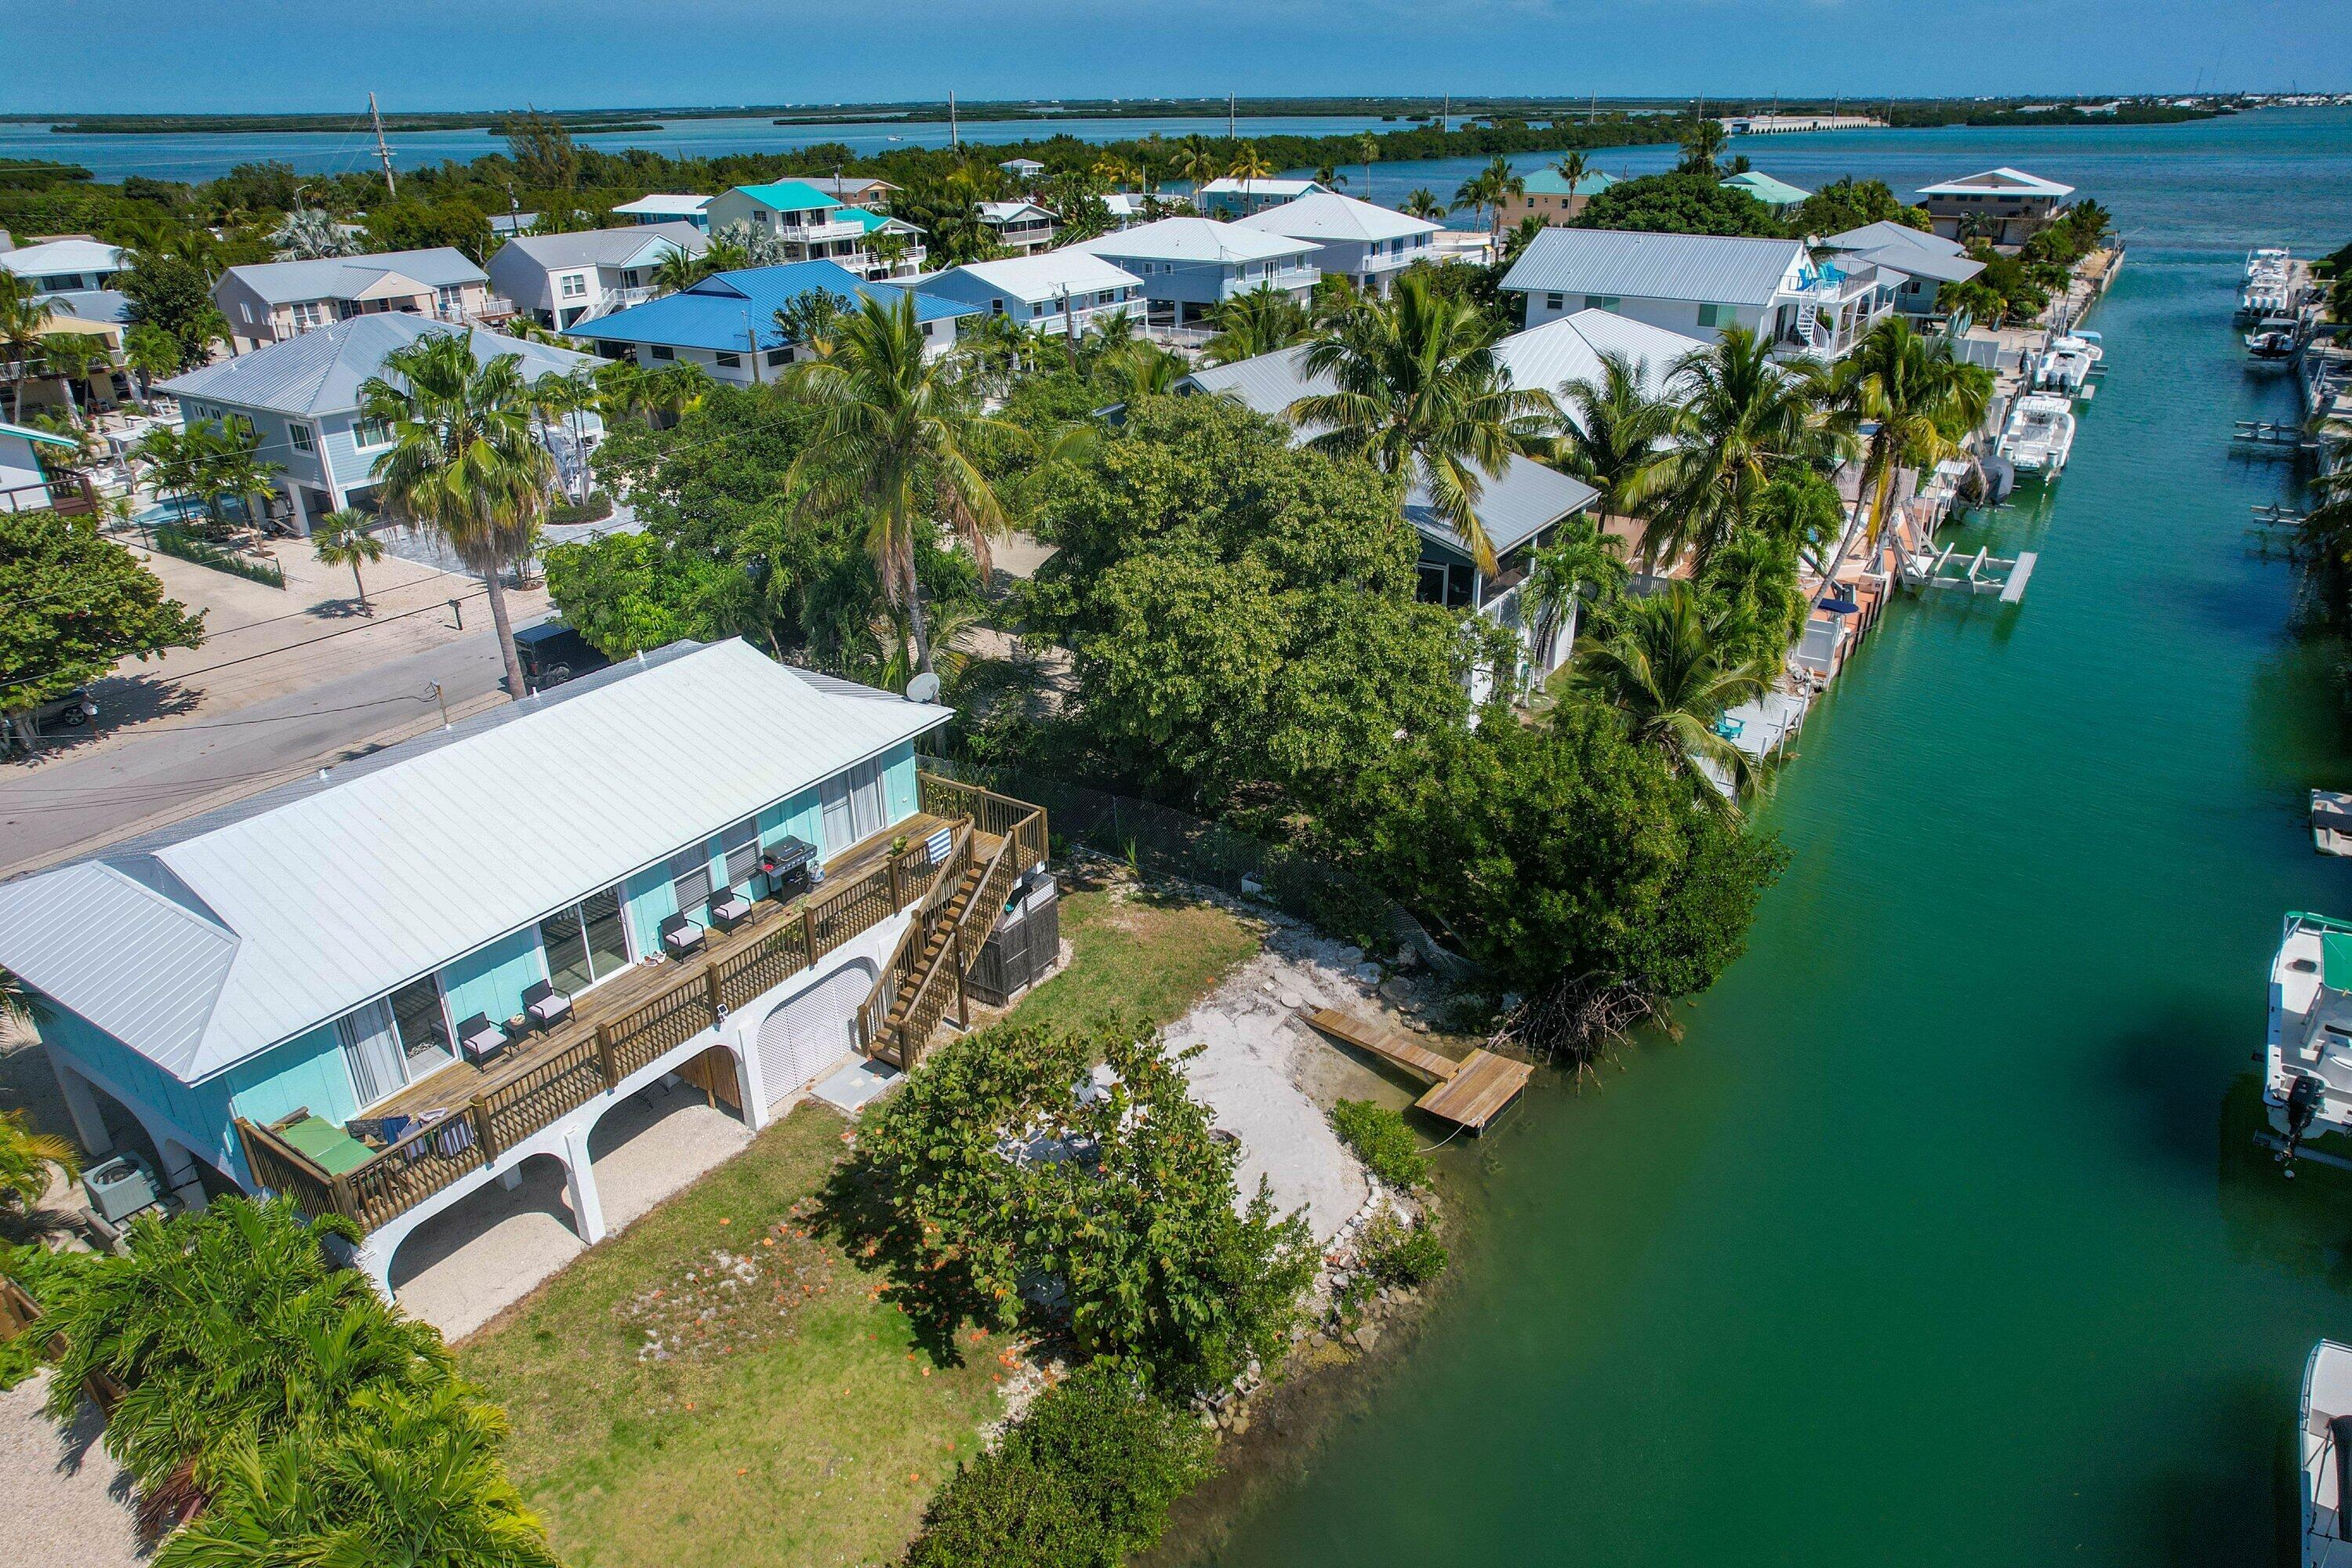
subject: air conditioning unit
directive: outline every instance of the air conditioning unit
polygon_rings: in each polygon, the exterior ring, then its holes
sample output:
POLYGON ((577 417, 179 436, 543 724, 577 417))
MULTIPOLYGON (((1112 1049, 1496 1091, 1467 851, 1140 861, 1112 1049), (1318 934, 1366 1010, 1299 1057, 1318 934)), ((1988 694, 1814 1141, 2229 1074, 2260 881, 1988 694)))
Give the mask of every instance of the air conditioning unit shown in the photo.
POLYGON ((120 1226, 131 1215, 158 1203, 162 1192, 152 1170, 141 1157, 131 1152, 111 1158, 86 1171, 82 1178, 85 1191, 94 1210, 108 1223, 120 1226))

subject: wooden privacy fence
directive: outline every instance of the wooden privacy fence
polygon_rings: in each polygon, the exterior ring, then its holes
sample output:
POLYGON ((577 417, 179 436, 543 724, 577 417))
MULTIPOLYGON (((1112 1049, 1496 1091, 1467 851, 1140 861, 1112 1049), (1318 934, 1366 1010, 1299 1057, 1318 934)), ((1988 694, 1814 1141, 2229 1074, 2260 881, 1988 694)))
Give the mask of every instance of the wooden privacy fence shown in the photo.
POLYGON ((898 951, 922 952, 922 932, 969 872, 975 832, 1002 835, 1019 850, 997 858, 1004 864, 1043 862, 1046 839, 1043 812, 982 788, 925 774, 918 779, 923 810, 959 819, 947 858, 934 867, 926 842, 911 842, 869 871, 812 897, 761 940, 686 967, 677 982, 567 1045, 487 1083, 466 1105, 414 1130, 349 1173, 332 1175, 268 1129, 239 1118, 236 1124, 249 1170, 261 1185, 289 1195, 310 1215, 339 1214, 371 1230, 495 1160, 503 1152, 720 1022, 723 1016, 816 964, 823 957, 916 902, 924 905, 898 951))

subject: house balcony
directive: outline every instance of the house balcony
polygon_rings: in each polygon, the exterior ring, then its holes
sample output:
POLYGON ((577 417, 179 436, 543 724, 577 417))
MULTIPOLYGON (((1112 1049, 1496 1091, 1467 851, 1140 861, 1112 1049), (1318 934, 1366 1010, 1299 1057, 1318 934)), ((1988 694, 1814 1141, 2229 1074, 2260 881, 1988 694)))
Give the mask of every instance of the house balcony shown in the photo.
POLYGON ((1312 265, 1274 268, 1255 275, 1223 279, 1222 287, 1223 297, 1229 298, 1250 293, 1261 288, 1270 288, 1285 292, 1311 289, 1320 278, 1320 268, 1312 265))
MULTIPOLYGON (((372 1232, 499 1161, 533 1135, 658 1070, 673 1070, 713 1044, 728 1016, 814 967, 831 952, 912 908, 919 921, 942 907, 979 866, 1024 871, 1044 861, 1047 840, 1043 809, 925 773, 919 776, 919 812, 828 860, 820 886, 803 896, 762 899, 729 931, 712 925, 698 953, 645 964, 579 994, 569 1016, 552 1027, 523 1033, 488 1064, 455 1063, 369 1109, 369 1123, 401 1116, 419 1123, 349 1170, 331 1173, 295 1147, 280 1131, 303 1112, 268 1128, 238 1118, 236 1126, 248 1168, 258 1185, 289 1195, 310 1215, 339 1214, 372 1232), (929 842, 947 829, 950 854, 934 864, 929 842)), ((911 986, 936 1019, 943 1008, 936 975, 909 973, 910 956, 923 949, 913 928, 858 1013, 858 1040, 871 1047, 892 1027, 899 1054, 913 1058, 893 1004, 911 986)))

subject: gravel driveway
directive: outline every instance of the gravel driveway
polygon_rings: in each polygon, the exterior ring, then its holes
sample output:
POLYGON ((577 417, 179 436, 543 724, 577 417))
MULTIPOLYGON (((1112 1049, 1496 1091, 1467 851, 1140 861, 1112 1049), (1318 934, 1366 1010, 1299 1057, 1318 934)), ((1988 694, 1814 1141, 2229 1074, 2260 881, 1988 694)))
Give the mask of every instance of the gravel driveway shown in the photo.
POLYGON ((49 1383, 46 1370, 0 1395, 0 1515, 7 1561, 47 1568, 130 1568, 145 1561, 129 1506, 130 1482, 99 1443, 101 1422, 94 1407, 84 1403, 79 1419, 69 1431, 62 1431, 40 1413, 49 1383))

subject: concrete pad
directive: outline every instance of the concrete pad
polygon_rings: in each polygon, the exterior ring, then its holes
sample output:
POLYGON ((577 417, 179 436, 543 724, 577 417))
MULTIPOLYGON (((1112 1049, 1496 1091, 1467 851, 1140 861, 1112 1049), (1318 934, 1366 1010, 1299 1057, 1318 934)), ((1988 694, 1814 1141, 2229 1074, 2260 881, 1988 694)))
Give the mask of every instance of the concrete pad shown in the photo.
POLYGON ((131 1568, 148 1559, 133 1522, 131 1479, 108 1456, 100 1440, 103 1424, 97 1409, 85 1400, 71 1427, 61 1428, 41 1414, 51 1375, 45 1370, 0 1395, 0 1520, 6 1520, 7 1560, 48 1568, 131 1568))
POLYGON ((880 1061, 862 1058, 855 1059, 818 1083, 813 1091, 813 1097, 854 1118, 865 1106, 878 1098, 903 1076, 898 1070, 880 1061))
MULTIPOLYGON (((401 1243, 390 1276, 396 1297, 405 1310, 432 1323, 453 1341, 473 1332, 586 1250, 573 1227, 562 1165, 551 1156, 526 1160, 515 1189, 492 1183, 424 1225, 401 1243)), ((700 1091, 681 1083, 643 1090, 606 1113, 591 1136, 591 1157, 609 1233, 616 1233, 747 1146, 752 1134, 730 1110, 708 1104, 700 1091)))

